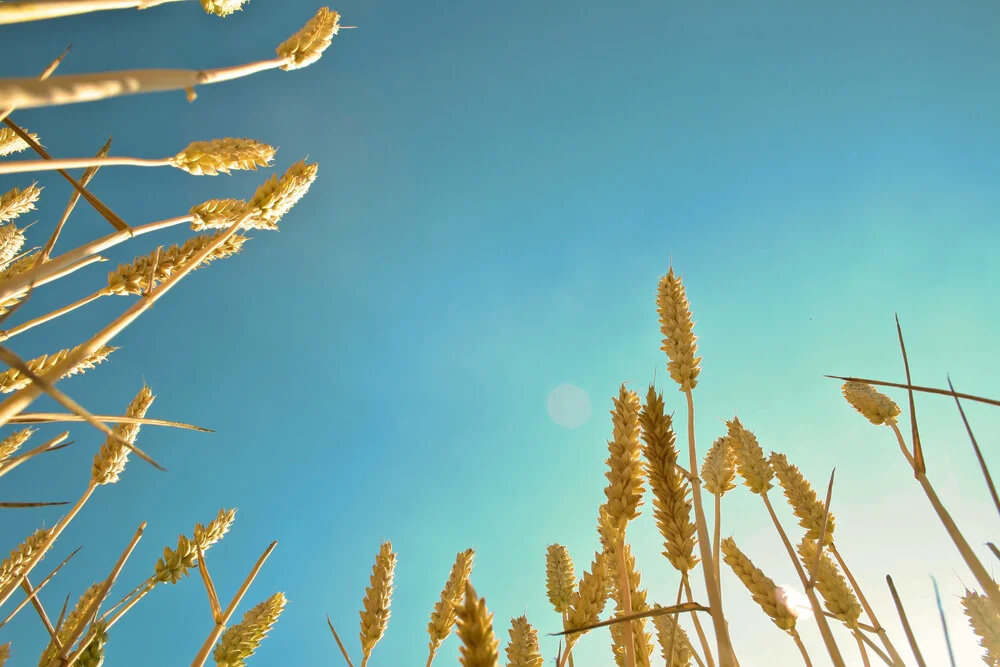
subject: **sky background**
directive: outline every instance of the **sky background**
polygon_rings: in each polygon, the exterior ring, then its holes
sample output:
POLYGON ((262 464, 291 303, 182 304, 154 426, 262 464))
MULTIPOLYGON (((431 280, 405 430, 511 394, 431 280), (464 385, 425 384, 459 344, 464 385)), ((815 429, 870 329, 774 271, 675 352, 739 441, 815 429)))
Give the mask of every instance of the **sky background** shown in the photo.
MULTIPOLYGON (((700 455, 736 413, 767 450, 783 451, 819 489, 836 466, 837 543, 908 664, 913 664, 883 578, 893 575, 929 665, 948 664, 930 576, 938 578, 958 666, 977 664, 979 651, 958 599, 974 582, 906 466, 889 429, 871 425, 847 405, 830 373, 903 380, 892 314, 899 313, 916 383, 944 387, 949 371, 958 391, 997 396, 998 265, 1000 8, 985 0, 808 3, 762 0, 751 3, 629 2, 477 2, 346 0, 336 7, 347 26, 320 61, 300 72, 273 71, 201 89, 194 105, 180 91, 13 113, 56 157, 89 157, 114 133, 112 154, 161 159, 197 140, 248 136, 277 146, 276 173, 307 156, 320 164, 318 182, 275 232, 256 232, 241 254, 192 275, 118 338, 108 363, 59 385, 94 413, 120 414, 146 380, 157 397, 147 416, 204 425, 212 435, 146 426, 136 443, 170 470, 166 474, 133 459, 117 486, 100 488, 32 578, 36 582, 78 545, 85 547, 41 596, 50 613, 106 575, 142 520, 149 524, 112 595, 116 599, 150 575, 163 549, 226 506, 239 508, 232 532, 206 556, 221 597, 227 602, 271 539, 279 542, 237 614, 280 590, 291 602, 250 665, 343 664, 325 621, 328 613, 359 665, 358 613, 380 540, 391 539, 399 557, 389 630, 372 655, 371 666, 425 664, 428 617, 458 551, 477 549, 472 581, 493 612, 503 651, 511 618, 526 613, 552 661, 560 622, 544 595, 545 545, 566 544, 582 573, 599 547, 595 525, 603 493, 612 400, 623 380, 642 395, 654 377, 684 434, 684 399, 667 376, 655 309, 655 286, 672 261, 691 298, 703 369, 694 397, 700 455), (566 383, 587 393, 591 417, 576 429, 559 426, 548 413, 549 394, 566 383)), ((0 28, 1 76, 35 76, 69 43, 61 74, 132 68, 206 68, 264 60, 316 12, 316 2, 252 0, 242 13, 220 20, 188 2, 0 28)), ((112 630, 106 665, 187 666, 212 627, 205 590, 196 576, 150 594, 112 630)), ((922 395, 916 401, 931 480, 989 569, 996 565, 983 544, 997 538, 997 519, 952 400, 922 395)), ((195 178, 176 169, 106 168, 90 187, 133 225, 179 216, 207 198, 248 197, 270 172, 195 178)), ((88 426, 70 425, 74 446, 26 464, 3 479, 3 501, 77 500, 103 437, 88 426)), ((727 570, 724 600, 743 667, 801 664, 796 649, 727 570)), ((742 486, 724 499, 723 529, 776 582, 796 584, 794 571, 759 500, 742 486)), ((117 247, 109 259, 39 291, 16 318, 32 318, 92 293, 115 265, 191 234, 178 227, 117 247)), ((109 297, 10 342, 27 359, 80 343, 129 306, 131 297, 109 297)), ((670 603, 678 584, 650 515, 650 498, 629 533, 651 602, 670 603)), ((27 243, 43 245, 72 191, 54 171, 36 177, 44 189, 27 243)), ((14 642, 12 667, 36 665, 46 632, 30 608, 0 632, 14 642)), ((64 511, 51 508, 0 513, 5 550, 64 511)), ((61 252, 110 231, 108 224, 81 202, 56 247, 61 252)), ((1000 414, 994 407, 965 405, 984 452, 996 468, 1000 414)), ((608 632, 586 635, 575 652, 577 667, 612 665, 608 632)), ((816 666, 829 664, 813 622, 800 629, 816 666)), ((849 666, 862 664, 850 636, 833 627, 849 666)), ((451 636, 434 664, 455 664, 459 643, 451 636)), ((32 182, 33 174, 0 177, 0 191, 32 182)), ((778 511, 794 542, 801 536, 789 509, 778 511)), ((35 445, 63 430, 59 424, 39 428, 35 445)))

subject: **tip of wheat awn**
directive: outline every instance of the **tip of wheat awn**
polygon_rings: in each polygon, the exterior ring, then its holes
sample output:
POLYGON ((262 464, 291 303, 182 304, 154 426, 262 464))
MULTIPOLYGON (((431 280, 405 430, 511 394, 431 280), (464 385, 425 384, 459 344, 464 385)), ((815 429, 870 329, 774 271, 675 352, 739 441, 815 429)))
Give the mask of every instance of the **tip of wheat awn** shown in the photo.
POLYGON ((856 382, 846 382, 842 387, 842 391, 845 398, 854 408, 872 423, 876 425, 891 425, 896 423, 896 418, 902 413, 899 407, 891 398, 876 390, 871 384, 856 382))
POLYGON ((313 18, 299 31, 279 46, 276 50, 278 56, 287 62, 281 69, 288 70, 298 69, 309 65, 318 60, 322 54, 332 43, 332 39, 339 31, 339 26, 340 15, 326 7, 321 7, 313 18))
POLYGON ((206 13, 214 14, 221 17, 227 16, 237 11, 241 11, 244 5, 250 0, 201 0, 201 5, 206 13))
POLYGON ((269 165, 276 152, 274 147, 251 139, 237 138, 224 138, 207 141, 195 141, 170 160, 171 165, 194 175, 216 175, 220 173, 228 173, 232 170, 256 170, 257 166, 265 167, 269 165))

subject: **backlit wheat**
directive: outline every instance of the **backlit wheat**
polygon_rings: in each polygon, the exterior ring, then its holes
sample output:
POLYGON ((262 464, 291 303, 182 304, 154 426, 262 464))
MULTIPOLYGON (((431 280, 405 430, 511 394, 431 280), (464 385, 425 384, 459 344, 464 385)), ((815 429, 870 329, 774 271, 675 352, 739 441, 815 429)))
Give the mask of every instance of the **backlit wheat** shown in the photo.
POLYGON ((220 173, 228 173, 232 170, 255 170, 258 166, 267 167, 275 155, 276 149, 268 145, 251 139, 239 138, 223 138, 206 141, 197 141, 192 143, 170 160, 173 166, 195 175, 216 175, 220 173))
MULTIPOLYGON (((69 356, 73 355, 80 348, 64 349, 50 355, 43 355, 26 362, 27 368, 37 375, 45 375, 69 356)), ((10 393, 28 386, 31 382, 30 378, 16 368, 11 368, 0 374, 0 393, 10 393)), ((103 346, 94 353, 85 357, 61 377, 65 377, 82 373, 86 370, 91 369, 105 360, 114 351, 119 348, 103 346)))
POLYGON ((890 398, 877 390, 871 385, 865 383, 847 382, 842 387, 842 391, 845 398, 854 408, 872 423, 876 425, 884 424, 889 425, 896 423, 896 419, 901 413, 899 406, 890 398))
POLYGON ((428 666, 431 663, 438 649, 451 632, 456 622, 458 608, 461 604, 465 594, 465 584, 469 579, 473 564, 474 550, 468 549, 457 555, 448 579, 442 592, 439 601, 435 603, 427 629, 430 636, 428 666))
POLYGON ((862 608, 856 596, 841 572, 825 550, 821 553, 818 572, 815 568, 817 548, 817 541, 806 536, 798 546, 798 552, 806 569, 815 580, 817 589, 823 598, 827 610, 850 628, 856 629, 862 608))
POLYGON ((661 334, 664 336, 661 349, 669 358, 668 370, 673 380, 680 385, 680 390, 685 391, 695 388, 700 370, 701 357, 697 357, 697 338, 693 333, 693 322, 687 297, 680 277, 675 275, 672 269, 660 280, 657 293, 657 305, 661 334))
POLYGON ((332 43, 332 39, 339 31, 339 13, 322 6, 310 21, 294 35, 279 46, 276 50, 278 57, 286 61, 281 69, 290 70, 301 68, 313 63, 320 58, 322 54, 332 43))
POLYGON ((795 515, 799 520, 799 525, 807 530, 806 536, 811 540, 819 540, 822 531, 824 538, 823 543, 826 547, 832 544, 835 527, 835 518, 832 512, 827 515, 826 526, 823 530, 823 525, 825 508, 816 493, 797 467, 788 463, 787 458, 784 454, 772 452, 769 461, 774 472, 795 515))
POLYGON ((240 623, 227 629, 220 638, 213 651, 213 657, 218 667, 243 667, 277 621, 286 604, 286 599, 283 593, 279 592, 249 610, 244 614, 240 623))
MULTIPOLYGON (((108 437, 94 458, 92 466, 92 479, 94 483, 102 485, 117 482, 128 460, 129 449, 121 441, 108 437)), ((132 418, 143 418, 155 398, 148 386, 144 385, 130 403, 125 415, 132 418)), ((113 431, 116 436, 130 445, 134 444, 140 429, 140 424, 123 422, 115 425, 113 431)))
POLYGON ((628 522, 638 517, 644 491, 642 469, 640 458, 639 427, 640 400, 636 393, 626 389, 623 383, 618 398, 613 398, 614 408, 611 412, 613 424, 613 439, 608 442, 610 455, 606 462, 610 469, 604 474, 609 480, 604 492, 607 499, 606 505, 610 518, 619 531, 624 531, 628 522))
POLYGON ((26 428, 9 435, 0 442, 0 463, 18 451, 36 431, 30 428, 26 428))
POLYGON ((1000 667, 1000 611, 992 603, 989 598, 974 591, 966 590, 962 600, 963 608, 980 643, 985 652, 982 656, 983 662, 991 667, 1000 667))
MULTIPOLYGON (((10 221, 30 211, 35 210, 35 206, 40 196, 42 188, 33 183, 22 189, 15 187, 0 196, 0 222, 10 221)), ((0 257, 4 263, 9 262, 16 250, 8 256, 5 247, 13 241, 9 240, 18 237, 18 232, 12 232, 8 230, 3 235, 0 245, 6 251, 0 257)), ((23 246, 23 234, 20 234, 21 243, 23 246)))
POLYGON ((478 597, 471 583, 467 581, 463 605, 458 609, 457 634, 462 644, 460 648, 460 662, 463 667, 498 667, 499 663, 498 641, 494 634, 493 621, 493 614, 488 611, 485 599, 478 597))
POLYGON ((568 610, 571 598, 574 591, 576 581, 573 562, 568 551, 565 546, 558 544, 548 545, 546 552, 546 583, 548 598, 557 613, 562 614, 568 610))
POLYGON ((694 555, 696 527, 691 519, 690 486, 677 469, 678 451, 675 445, 676 438, 672 426, 672 419, 666 412, 662 397, 651 385, 639 417, 644 445, 642 451, 646 461, 645 470, 653 495, 653 517, 664 541, 666 551, 662 553, 678 571, 687 572, 693 569, 700 560, 694 555))
POLYGON ((754 494, 762 494, 771 489, 773 485, 771 484, 774 474, 754 434, 743 426, 738 418, 726 422, 729 430, 729 438, 732 445, 739 474, 744 479, 744 483, 754 494))
POLYGON ((509 632, 510 640, 506 648, 507 661, 507 667, 542 667, 544 662, 540 652, 538 641, 537 632, 530 624, 525 616, 512 619, 509 632))
MULTIPOLYGON (((0 158, 8 155, 26 150, 30 145, 12 129, 8 127, 0 127, 0 158)), ((28 134, 35 142, 39 142, 39 138, 37 134, 28 132, 28 134)))
POLYGON ((390 608, 393 589, 393 580, 397 556, 392 550, 391 541, 383 542, 377 556, 363 602, 364 609, 360 612, 361 622, 360 638, 363 656, 361 667, 365 667, 375 645, 384 635, 391 612, 390 608))

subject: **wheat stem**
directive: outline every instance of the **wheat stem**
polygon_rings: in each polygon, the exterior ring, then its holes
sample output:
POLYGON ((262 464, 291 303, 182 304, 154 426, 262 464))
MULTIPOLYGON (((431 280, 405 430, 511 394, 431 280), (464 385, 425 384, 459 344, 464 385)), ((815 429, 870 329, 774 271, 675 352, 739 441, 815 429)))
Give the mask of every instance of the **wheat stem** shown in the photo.
POLYGON ((0 608, 7 602, 15 590, 19 587, 21 583, 31 572, 66 527, 79 512, 92 495, 97 485, 91 482, 78 501, 70 510, 57 524, 52 530, 50 535, 23 568, 20 574, 12 579, 0 592, 0 608))
POLYGON ((205 642, 193 661, 191 667, 203 667, 216 642, 224 631, 226 625, 240 602, 273 550, 277 546, 277 541, 273 541, 267 548, 258 560, 254 567, 248 575, 227 608, 216 621, 216 623, 205 642))
POLYGON ((859 651, 861 655, 864 667, 871 667, 871 665, 867 651, 864 644, 860 630, 854 630, 854 635, 858 645, 859 651))
POLYGON ((909 453, 897 424, 892 422, 891 426, 896 436, 899 446, 913 469, 917 480, 952 540, 985 594, 989 597, 993 605, 1000 609, 1000 589, 986 570, 957 526, 949 513, 941 502, 924 472, 919 472, 914 459, 909 453))
MULTIPOLYGON (((102 585, 99 591, 90 604, 78 627, 74 631, 66 643, 67 648, 73 645, 83 632, 86 622, 91 619, 95 620, 101 604, 107 596, 115 582, 121 570, 141 538, 147 524, 144 520, 134 534, 129 544, 119 558, 109 576, 102 585)), ((66 661, 65 667, 72 667, 85 650, 89 647, 90 643, 97 634, 97 629, 92 622, 90 629, 76 650, 67 657, 64 649, 60 654, 66 661)))
MULTIPOLYGON (((628 575, 628 567, 625 555, 625 531, 623 527, 619 533, 618 545, 615 549, 619 572, 619 586, 625 615, 631 615, 632 611, 631 600, 631 587, 628 575)), ((633 624, 629 621, 624 627, 625 639, 624 653, 626 667, 635 667, 635 650, 633 624)))
POLYGON ((29 579, 25 577, 21 584, 22 589, 26 592, 26 600, 30 599, 32 604, 46 629, 49 633, 51 638, 62 651, 62 645, 58 637, 58 633, 52 624, 41 602, 37 597, 37 593, 41 586, 37 589, 32 586, 29 579))
POLYGON ((194 221, 191 214, 154 222, 127 230, 117 231, 84 244, 74 249, 0 282, 0 302, 25 291, 32 285, 38 286, 64 276, 96 261, 106 261, 100 257, 91 257, 105 250, 120 244, 134 237, 194 221))
POLYGON ((805 665, 807 667, 812 667, 812 663, 804 645, 799 635, 796 631, 793 630, 792 637, 798 649, 799 649, 805 665))
MULTIPOLYGON (((75 349, 75 354, 70 354, 43 377, 44 381, 55 382, 60 378, 81 359, 94 352, 127 327, 189 273, 226 242, 255 213, 252 209, 238 219, 223 233, 218 236, 175 273, 157 287, 138 300, 134 305, 86 342, 75 349)), ((15 393, 9 398, 0 403, 0 426, 6 424, 11 417, 20 413, 43 392, 36 381, 31 384, 15 393)), ((7 599, 8 595, 0 599, 0 604, 7 599)))
MULTIPOLYGON (((33 604, 41 590, 46 586, 65 564, 79 552, 82 547, 78 547, 57 566, 45 579, 41 581, 37 587, 31 587, 27 577, 24 583, 28 583, 28 587, 32 589, 30 593, 0 624, 0 629, 14 618, 27 604, 31 603, 33 604)), ((53 640, 58 640, 54 628, 50 633, 53 640)), ((38 609, 41 609, 41 616, 45 614, 39 603, 38 609)), ((47 619, 43 618, 43 621, 47 619)))
POLYGON ((105 158, 71 158, 44 160, 20 160, 12 162, 0 163, 0 175, 42 171, 113 166, 159 167, 171 165, 170 159, 147 159, 123 157, 107 157, 105 158))
POLYGON ((179 0, 34 0, 7 2, 0 4, 0 25, 7 25, 70 16, 99 11, 133 8, 141 9, 179 0))
MULTIPOLYGON (((708 642, 706 635, 697 614, 691 614, 692 621, 700 640, 704 652, 708 667, 715 667, 714 660, 708 642)), ((688 603, 694 603, 693 595, 689 579, 689 573, 685 572, 682 575, 681 585, 685 590, 688 603)), ((680 596, 678 596, 678 604, 680 601, 680 596)), ((698 662, 702 663, 699 657, 698 662)))
POLYGON ((901 657, 889 639, 885 629, 878 620, 860 587, 835 544, 831 543, 828 548, 834 556, 857 596, 866 614, 873 624, 873 630, 879 637, 884 647, 891 658, 891 666, 896 667, 905 667, 901 657))
MULTIPOLYGON (((693 504, 695 510, 698 541, 706 587, 718 649, 719 667, 734 667, 735 656, 722 608, 720 588, 718 579, 702 501, 700 477, 694 475, 691 479, 693 504)), ((685 390, 688 412, 688 431, 690 468, 693 472, 698 469, 694 424, 694 407, 691 387, 685 390)), ((706 660, 711 659, 706 654, 706 660)))
POLYGON ((5 341, 23 332, 57 318, 79 308, 89 304, 104 295, 104 291, 98 291, 73 303, 5 331, 0 333, 0 342, 5 341))
POLYGON ((845 663, 837 645, 814 589, 810 586, 802 566, 785 532, 782 527, 766 492, 759 493, 793 564, 812 606, 818 627, 822 636, 828 652, 833 662, 835 667, 845 667, 845 663))
POLYGON ((54 438, 20 455, 6 459, 0 466, 0 476, 4 475, 24 462, 37 455, 49 451, 66 446, 61 444, 69 435, 68 431, 65 431, 54 438))

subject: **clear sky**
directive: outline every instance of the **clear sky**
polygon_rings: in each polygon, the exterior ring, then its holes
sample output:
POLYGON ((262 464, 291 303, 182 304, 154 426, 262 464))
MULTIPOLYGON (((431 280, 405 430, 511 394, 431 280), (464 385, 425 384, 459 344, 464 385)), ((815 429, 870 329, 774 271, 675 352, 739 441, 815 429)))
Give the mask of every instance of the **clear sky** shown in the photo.
MULTIPOLYGON (((853 412, 824 373, 903 379, 892 314, 899 312, 917 383, 944 387, 948 371, 960 391, 997 396, 998 261, 1000 9, 985 0, 807 3, 772 0, 714 5, 694 2, 476 2, 347 0, 335 8, 348 26, 316 65, 203 88, 193 105, 174 92, 13 114, 58 157, 89 156, 113 133, 113 154, 153 158, 172 155, 194 140, 243 135, 277 145, 276 171, 306 156, 320 163, 318 182, 275 233, 257 232, 242 254, 194 274, 113 343, 122 346, 102 367, 59 385, 93 411, 119 415, 146 379, 157 398, 148 416, 209 426, 213 435, 146 427, 137 443, 170 470, 164 474, 133 460, 116 486, 100 489, 32 579, 36 581, 75 547, 85 547, 41 596, 50 614, 108 572, 141 520, 149 526, 120 578, 116 599, 149 575, 163 548, 224 507, 238 507, 235 528, 206 558, 222 597, 228 600, 271 539, 279 543, 238 613, 281 589, 290 605, 250 665, 330 665, 342 661, 324 619, 328 613, 359 664, 358 611, 380 540, 391 539, 399 557, 391 621, 370 665, 424 665, 428 617, 458 551, 477 548, 473 585, 485 596, 505 645, 510 618, 525 613, 542 635, 561 629, 544 593, 544 553, 548 543, 566 544, 582 572, 594 555, 612 402, 622 381, 643 395, 654 374, 682 430, 685 404, 666 374, 653 297, 671 261, 689 289, 704 368, 695 396, 701 455, 736 412, 766 450, 783 451, 820 488, 836 465, 837 541, 898 647, 906 645, 883 578, 893 574, 930 665, 948 664, 930 576, 939 580, 958 665, 976 664, 978 651, 957 600, 972 579, 908 470, 890 433, 853 412), (589 395, 592 416, 574 429, 559 425, 548 415, 549 394, 566 383, 589 395)), ((71 42, 61 73, 149 67, 215 67, 265 59, 318 8, 314 2, 252 0, 241 14, 217 20, 191 2, 0 28, 1 75, 32 76, 71 42)), ((208 634, 212 619, 198 575, 146 597, 111 633, 106 665, 186 666, 208 634)), ((917 402, 931 479, 989 568, 995 564, 982 544, 997 539, 997 519, 951 399, 920 396, 917 402)), ((133 225, 178 216, 208 198, 250 195, 268 172, 197 178, 172 169, 105 168, 92 190, 133 225)), ((25 465, 4 479, 2 500, 76 500, 103 437, 72 424, 73 447, 25 465)), ((743 667, 800 664, 796 649, 726 572, 725 601, 743 667)), ((743 487, 725 498, 723 528, 776 582, 794 583, 795 575, 761 503, 743 487)), ((118 247, 107 263, 40 290, 17 318, 37 316, 95 291, 113 264, 187 237, 176 229, 118 247)), ((10 342, 27 358, 80 343, 131 303, 118 297, 101 301, 10 342)), ((678 585, 648 511, 629 530, 651 600, 668 604, 678 585)), ((43 244, 71 194, 67 182, 50 171, 37 176, 43 191, 28 244, 43 244)), ((0 632, 0 641, 14 639, 13 667, 35 665, 46 632, 30 608, 0 632)), ((5 550, 62 513, 54 508, 0 513, 5 550)), ((86 204, 79 204, 57 249, 65 250, 110 229, 86 204)), ((970 404, 966 409, 987 456, 996 468, 1000 412, 970 404)), ((577 667, 611 664, 607 631, 585 636, 575 653, 577 667)), ((816 666, 827 665, 814 624, 801 623, 816 666)), ((834 628, 849 665, 861 665, 849 635, 834 628)), ((452 636, 435 664, 455 664, 458 641, 452 636)), ((23 175, 0 177, 0 191, 32 182, 23 175)), ((800 531, 784 506, 780 517, 796 542, 800 531)), ((555 657, 556 640, 542 637, 546 659, 555 657)), ((42 427, 35 443, 63 429, 42 427)))

